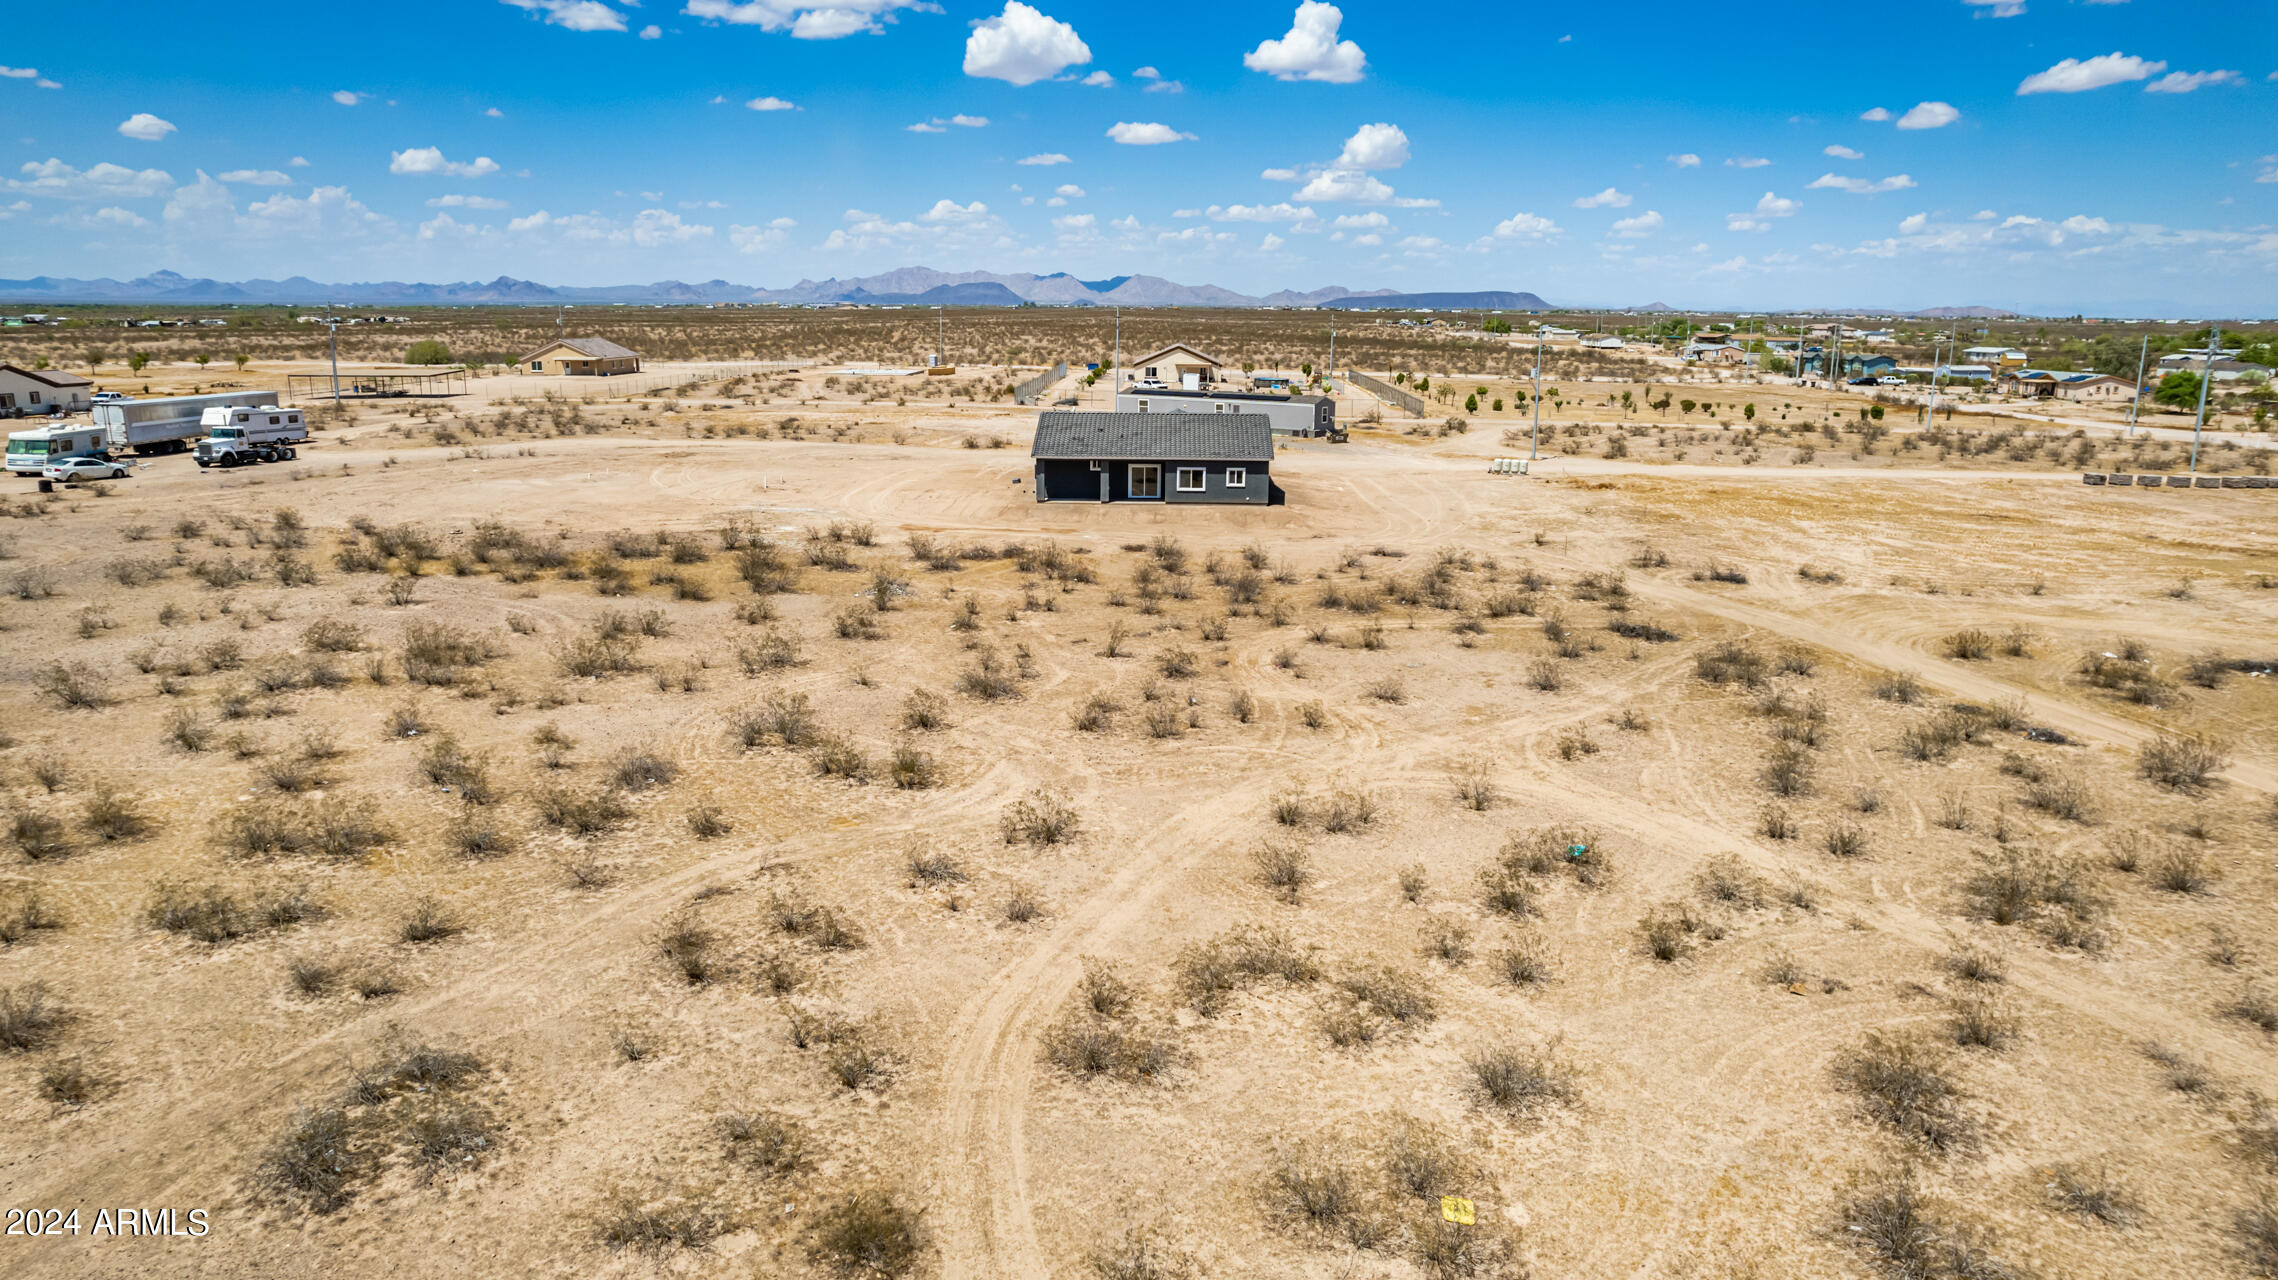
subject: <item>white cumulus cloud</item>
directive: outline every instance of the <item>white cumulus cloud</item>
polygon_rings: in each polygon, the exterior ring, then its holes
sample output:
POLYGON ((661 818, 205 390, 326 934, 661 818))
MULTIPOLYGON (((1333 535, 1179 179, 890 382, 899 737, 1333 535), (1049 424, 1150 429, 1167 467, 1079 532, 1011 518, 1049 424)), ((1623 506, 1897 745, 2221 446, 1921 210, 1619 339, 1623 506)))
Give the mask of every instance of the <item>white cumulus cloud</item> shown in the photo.
POLYGON ((1649 210, 1639 215, 1617 220, 1611 228, 1612 234, 1625 238, 1641 238, 1662 227, 1664 223, 1662 216, 1656 211, 1649 210))
POLYGON ((156 142, 177 131, 177 126, 148 112, 137 112, 117 126, 117 133, 128 138, 150 142, 156 142))
POLYGON ((1773 162, 1766 158, 1753 156, 1736 156, 1727 159, 1724 163, 1728 167, 1733 167, 1743 169, 1753 169, 1770 166, 1773 162))
POLYGON ((2065 58, 2046 70, 2026 77, 2015 90, 2018 96, 2045 93, 2076 93, 2123 83, 2141 81, 2166 69, 2165 61, 2151 61, 2116 51, 2084 60, 2065 58))
POLYGON ((1831 157, 1856 161, 1864 158, 1864 153, 1843 145, 1836 144, 1827 146, 1823 150, 1823 154, 1831 157))
POLYGON ((359 104, 363 99, 364 95, 355 91, 337 90, 330 95, 333 101, 340 105, 353 107, 359 104))
POLYGON ((1284 222, 1312 222, 1318 220, 1315 211, 1310 207, 1293 205, 1287 202, 1279 202, 1271 205, 1247 205, 1237 204, 1229 206, 1212 205, 1202 211, 1202 215, 1214 221, 1247 221, 1277 223, 1284 222))
POLYGON ((1075 184, 1063 184, 1056 189, 1056 195, 1068 198, 1084 198, 1087 193, 1083 188, 1075 184))
POLYGON ((1917 185, 1909 175, 1900 174, 1873 181, 1861 178, 1844 177, 1829 172, 1808 185, 1813 189, 1834 189, 1853 194, 1872 194, 1912 188, 1917 185))
POLYGON ((1506 240, 1544 240, 1562 234, 1562 230, 1552 219, 1527 212, 1520 212, 1496 225, 1493 234, 1496 238, 1506 240))
POLYGON ((545 23, 580 32, 614 31, 619 32, 626 30, 625 18, 611 7, 596 0, 503 0, 503 2, 542 17, 545 23))
POLYGON ((963 66, 964 74, 978 78, 994 78, 1022 87, 1050 77, 1069 67, 1091 62, 1091 51, 1072 26, 1018 0, 1008 0, 1000 15, 977 22, 967 40, 963 66))
POLYGON ((683 13, 704 21, 758 27, 765 32, 788 32, 796 39, 822 40, 882 31, 881 22, 892 22, 900 9, 940 10, 927 0, 689 0, 683 13))
POLYGON ((751 110, 759 112, 793 111, 798 109, 795 103, 777 96, 767 95, 748 100, 744 105, 751 110))
POLYGON ((1940 128, 1953 123, 1960 118, 1961 112, 1950 104, 1940 101, 1925 101, 1918 104, 1898 119, 1896 127, 1902 130, 1923 130, 1940 128))
POLYGON ((1666 160, 1677 168, 1696 168, 1700 166, 1701 160, 1700 155, 1693 153, 1670 154, 1666 160))
POLYGON ((53 157, 43 162, 25 162, 20 168, 23 177, 6 181, 5 188, 11 192, 68 200, 115 200, 153 197, 174 188, 175 182, 167 172, 155 169, 137 170, 104 162, 83 171, 53 157))
POLYGON ((1070 157, 1061 153, 1039 153, 1023 158, 1015 163, 1026 166, 1051 166, 1072 163, 1070 157))
POLYGON ((1367 57, 1354 41, 1338 39, 1343 14, 1336 5, 1307 0, 1296 9, 1292 29, 1280 39, 1267 39, 1243 58, 1245 66, 1285 81, 1355 82, 1363 78, 1367 57))
POLYGON ((489 157, 481 155, 471 162, 455 162, 447 160, 440 148, 431 146, 391 153, 390 173, 399 175, 430 176, 437 175, 464 178, 478 178, 498 172, 501 166, 489 157))
POLYGON ((1365 170, 1399 168, 1410 158, 1409 138, 1398 126, 1387 123, 1363 124, 1345 143, 1337 164, 1340 168, 1365 170))
POLYGON ((1194 134, 1178 131, 1165 124, 1150 122, 1117 122, 1108 129, 1106 135, 1118 144, 1138 146, 1162 145, 1195 138, 1194 134))
POLYGON ((660 26, 652 24, 642 28, 638 35, 641 40, 653 40, 660 39, 663 33, 660 26))
MULTIPOLYGON (((479 210, 501 210, 508 207, 508 202, 502 199, 464 194, 449 194, 428 199, 425 203, 430 208, 463 208, 479 210)), ((223 178, 228 179, 229 175, 224 173, 223 178)))
POLYGON ((1633 196, 1609 187, 1596 194, 1575 199, 1572 203, 1575 208, 1586 209, 1603 207, 1626 208, 1632 204, 1633 196))
POLYGON ((220 181, 259 186, 281 186, 292 185, 293 179, 280 171, 268 170, 238 169, 224 172, 218 175, 220 181))
POLYGON ((2189 93, 2208 85, 2244 82, 2241 73, 2231 70, 2218 70, 2207 72, 2172 72, 2146 85, 2146 92, 2161 93, 2189 93))
POLYGON ((1884 107, 1874 107, 1862 113, 1858 119, 1870 122, 1886 122, 1892 119, 1892 113, 1884 107))

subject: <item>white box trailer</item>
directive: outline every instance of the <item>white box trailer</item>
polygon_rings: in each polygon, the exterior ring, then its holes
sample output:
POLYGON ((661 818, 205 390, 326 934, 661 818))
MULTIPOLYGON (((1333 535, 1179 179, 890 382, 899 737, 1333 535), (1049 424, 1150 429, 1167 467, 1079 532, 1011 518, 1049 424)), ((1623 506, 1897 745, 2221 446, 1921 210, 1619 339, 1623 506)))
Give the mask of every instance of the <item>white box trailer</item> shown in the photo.
POLYGON ((280 397, 276 391, 246 391, 113 402, 94 406, 93 420, 108 436, 108 448, 119 452, 131 448, 139 453, 171 453, 185 451, 205 436, 203 416, 208 409, 250 408, 275 404, 280 397))
POLYGON ((38 475, 52 462, 71 457, 94 456, 106 453, 106 436, 102 429, 88 425, 42 427, 8 434, 4 455, 6 470, 19 475, 38 475))

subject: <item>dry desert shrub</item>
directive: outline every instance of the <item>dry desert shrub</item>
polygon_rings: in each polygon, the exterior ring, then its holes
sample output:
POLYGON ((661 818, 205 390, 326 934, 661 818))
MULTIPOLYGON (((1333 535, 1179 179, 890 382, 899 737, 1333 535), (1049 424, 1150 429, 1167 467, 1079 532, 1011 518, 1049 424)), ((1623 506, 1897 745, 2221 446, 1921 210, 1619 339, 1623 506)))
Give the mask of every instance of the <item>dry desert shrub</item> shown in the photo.
POLYGON ((764 1175, 781 1176, 797 1172, 809 1162, 807 1139, 795 1121, 779 1113, 765 1110, 749 1111, 737 1110, 722 1115, 717 1124, 731 1160, 764 1175))
POLYGON ((2223 744, 2204 737, 2184 737, 2163 735, 2144 745, 2139 754, 2138 771, 2142 776, 2160 786, 2176 791, 2195 792, 2205 789, 2216 774, 2230 764, 2223 744))
POLYGON ((1074 840, 1081 831, 1081 817, 1064 793, 1050 788, 1041 788, 1008 806, 1000 820, 1000 829, 1006 844, 1024 843, 1039 847, 1058 845, 1074 840))
POLYGON ((1256 926, 1238 926, 1207 941, 1189 945, 1180 954, 1174 968, 1183 998, 1199 1013, 1209 1017, 1219 1011, 1230 996, 1249 982, 1273 976, 1292 983, 1309 984, 1321 978, 1321 968, 1311 954, 1278 930, 1256 926))
POLYGON ((1137 1227, 1127 1230, 1121 1237, 1094 1246, 1085 1254, 1085 1264, 1097 1280, 1191 1280, 1200 1273, 1194 1259, 1165 1241, 1154 1231, 1137 1227))
POLYGON ((1551 1106, 1573 1103, 1580 1094, 1574 1071, 1558 1059, 1556 1042, 1542 1047, 1486 1046, 1466 1055, 1466 1065, 1481 1097, 1493 1106, 1516 1115, 1529 1115, 1551 1106))
POLYGON ((1962 994, 1950 1003, 1949 1028, 1953 1040, 1958 1046, 1999 1050, 2010 1044, 2021 1033, 2021 1022, 1996 996, 1981 992, 1962 994))
POLYGON ((1838 1056, 1835 1068, 1836 1084, 1857 1096, 1869 1117, 1903 1137, 1938 1152, 1962 1146, 1972 1129, 1959 1110, 1960 1088, 1953 1078, 1948 1052, 1925 1037, 1869 1032, 1861 1045, 1838 1056))
POLYGON ((1260 881, 1292 905, 1298 904, 1303 889, 1313 878, 1310 855, 1303 845, 1291 840, 1270 840, 1253 852, 1252 857, 1260 881))
POLYGON ((1469 756, 1457 762, 1450 770, 1448 778, 1459 804, 1468 811, 1483 812, 1493 806, 1497 797, 1492 762, 1481 756, 1469 756))
POLYGON ((613 788, 603 787, 582 791, 565 786, 540 788, 533 796, 539 818, 550 826, 577 836, 592 837, 612 831, 633 815, 631 808, 622 795, 613 788))
POLYGON ((821 1209, 813 1222, 811 1250, 820 1261, 844 1271, 892 1276, 904 1275, 915 1266, 927 1247, 922 1211, 908 1206, 897 1192, 881 1189, 863 1189, 840 1196, 821 1209))
POLYGON ((2144 1215, 2142 1202, 2125 1182, 2102 1164, 2067 1162, 2050 1168, 2048 1188, 2051 1201, 2057 1208, 2123 1230, 2136 1225, 2144 1215))
POLYGON ((675 1249, 703 1249, 713 1240, 736 1229, 739 1224, 731 1212, 702 1193, 676 1192, 660 1198, 639 1196, 628 1192, 617 1194, 599 1216, 598 1231, 601 1242, 612 1248, 629 1248, 646 1253, 660 1253, 675 1249))
POLYGON ((69 1014, 53 1000, 44 984, 34 981, 19 987, 9 988, 0 987, 0 1049, 12 1053, 23 1053, 45 1048, 57 1038, 69 1020, 69 1014))
POLYGON ((1490 969, 1503 980, 1515 986, 1527 987, 1547 984, 1554 979, 1556 967, 1555 957, 1545 940, 1530 932, 1522 932, 1513 938, 1510 944, 1490 954, 1488 958, 1490 969))

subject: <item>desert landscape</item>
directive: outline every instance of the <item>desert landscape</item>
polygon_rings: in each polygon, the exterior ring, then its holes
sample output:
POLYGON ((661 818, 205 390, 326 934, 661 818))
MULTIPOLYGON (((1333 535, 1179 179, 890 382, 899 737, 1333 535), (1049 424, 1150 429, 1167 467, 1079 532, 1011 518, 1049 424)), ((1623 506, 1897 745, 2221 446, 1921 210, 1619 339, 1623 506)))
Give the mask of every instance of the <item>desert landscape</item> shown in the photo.
MULTIPOLYGON (((2265 490, 2096 489, 2081 470, 2179 470, 2186 445, 2058 422, 1859 416, 1866 396, 1645 369, 1617 383, 1572 370, 1530 476, 1489 474, 1531 426, 1517 409, 1411 417, 1340 386, 1351 442, 1284 441, 1266 509, 1035 503, 1025 449, 1037 416, 1005 395, 1059 349, 1042 336, 946 379, 862 373, 873 352, 830 339, 715 354, 776 364, 730 375, 694 358, 613 390, 494 375, 453 400, 311 405, 317 436, 294 463, 223 472, 156 458, 128 479, 41 495, 20 479, 4 508, 8 853, 0 872, 0 1088, 7 1206, 78 1211, 78 1233, 9 1241, 6 1275, 1372 1276, 2233 1276, 2278 1266, 2278 1009, 2269 913, 2278 896, 2278 514, 2265 490), (1717 407, 1664 418, 1662 391, 1717 407)), ((2225 430, 2200 471, 2267 476, 2268 438, 2225 430)), ((1501 399, 1530 382, 1516 367, 1451 361, 1423 368, 1501 399)), ((253 387, 319 366, 283 357, 228 376, 253 387)), ((214 377, 178 363, 134 372, 166 392, 214 377)), ((1077 369, 1053 395, 1106 407, 1077 369)))

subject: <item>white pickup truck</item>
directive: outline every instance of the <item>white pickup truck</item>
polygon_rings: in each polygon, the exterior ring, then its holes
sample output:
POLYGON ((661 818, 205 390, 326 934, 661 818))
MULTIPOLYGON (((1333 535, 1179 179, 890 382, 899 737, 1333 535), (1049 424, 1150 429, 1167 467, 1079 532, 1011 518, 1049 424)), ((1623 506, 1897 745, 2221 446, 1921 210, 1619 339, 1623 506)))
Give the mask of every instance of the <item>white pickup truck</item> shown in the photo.
POLYGON ((308 439, 302 411, 265 405, 252 407, 215 406, 205 409, 200 422, 207 434, 194 448, 194 459, 200 468, 289 460, 297 456, 296 446, 308 439))

